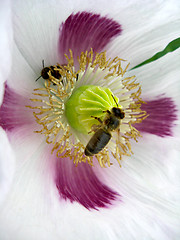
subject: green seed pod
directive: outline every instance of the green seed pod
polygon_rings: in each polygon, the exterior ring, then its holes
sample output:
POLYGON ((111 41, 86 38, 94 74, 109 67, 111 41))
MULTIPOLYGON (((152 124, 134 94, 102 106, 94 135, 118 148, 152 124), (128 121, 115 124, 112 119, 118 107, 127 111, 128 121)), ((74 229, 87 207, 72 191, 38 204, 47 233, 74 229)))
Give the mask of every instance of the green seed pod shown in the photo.
MULTIPOLYGON (((108 88, 97 86, 90 85, 86 85, 80 87, 72 93, 71 97, 68 100, 65 104, 65 115, 70 126, 80 132, 86 134, 90 131, 93 124, 99 125, 98 121, 93 118, 94 117, 100 117, 102 120, 106 113, 102 111, 110 110, 113 108, 111 107, 116 107, 119 100, 116 96, 114 96, 115 100, 115 102, 112 96, 114 94, 108 88)), ((118 107, 120 107, 121 108, 122 107, 118 105, 118 107)))

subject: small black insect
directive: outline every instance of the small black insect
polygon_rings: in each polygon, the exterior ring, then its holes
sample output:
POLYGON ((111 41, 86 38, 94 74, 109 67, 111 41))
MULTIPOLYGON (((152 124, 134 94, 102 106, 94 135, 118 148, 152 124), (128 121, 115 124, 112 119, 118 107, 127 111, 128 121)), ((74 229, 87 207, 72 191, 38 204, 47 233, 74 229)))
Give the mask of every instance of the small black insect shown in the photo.
MULTIPOLYGON (((60 65, 56 64, 58 65, 48 66, 50 67, 44 67, 44 60, 42 60, 43 69, 41 70, 41 74, 36 80, 36 81, 40 78, 42 77, 43 79, 47 80, 49 79, 50 81, 49 76, 49 72, 52 74, 50 75, 57 79, 62 81, 63 82, 62 76, 59 71, 58 69, 62 69, 60 65)), ((77 74, 76 77, 76 81, 78 81, 79 74, 77 74)), ((53 85, 56 85, 54 82, 53 85)), ((61 66, 65 66, 64 64, 61 66)))
POLYGON ((110 112, 109 110, 105 111, 107 113, 103 120, 103 122, 100 118, 91 116, 97 120, 102 124, 98 125, 95 125, 96 129, 94 134, 91 138, 86 146, 85 151, 86 152, 84 152, 86 156, 92 156, 99 153, 108 143, 110 140, 112 136, 111 132, 115 131, 115 130, 119 129, 121 118, 122 120, 125 116, 125 113, 119 108, 117 103, 115 100, 114 96, 112 95, 113 98, 117 106, 118 107, 113 107, 110 112))
MULTIPOLYGON (((44 67, 44 60, 42 61, 43 69, 41 70, 41 74, 36 80, 36 81, 40 78, 42 77, 43 79, 48 80, 49 78, 49 74, 48 74, 50 71, 51 75, 52 76, 57 79, 61 79, 61 73, 60 75, 59 70, 57 70, 57 68, 59 69, 62 68, 58 65, 51 66, 47 67, 44 67)), ((54 85, 56 84, 54 83, 53 83, 54 85)))

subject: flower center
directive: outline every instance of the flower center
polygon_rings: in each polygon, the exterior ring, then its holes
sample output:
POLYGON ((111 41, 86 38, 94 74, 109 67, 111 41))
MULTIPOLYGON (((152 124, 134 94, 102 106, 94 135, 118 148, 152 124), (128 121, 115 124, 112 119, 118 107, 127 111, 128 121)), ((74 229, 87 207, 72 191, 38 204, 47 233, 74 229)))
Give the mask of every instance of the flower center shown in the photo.
POLYGON ((106 52, 94 54, 92 50, 89 52, 81 53, 81 56, 76 60, 70 50, 70 59, 66 55, 67 61, 67 65, 57 65, 44 68, 41 73, 44 87, 35 89, 33 94, 37 97, 32 99, 33 106, 27 106, 35 110, 34 115, 38 124, 42 127, 40 131, 35 132, 46 135, 46 142, 52 145, 52 154, 55 150, 58 158, 68 158, 73 160, 75 164, 83 161, 93 165, 95 158, 99 163, 103 167, 111 165, 110 154, 120 163, 123 155, 130 156, 132 153, 130 141, 132 138, 136 141, 140 134, 132 125, 141 121, 148 115, 140 109, 142 101, 140 97, 141 93, 141 88, 136 81, 135 76, 129 77, 124 77, 129 64, 123 70, 122 66, 125 61, 117 57, 112 60, 106 58, 106 52))
MULTIPOLYGON (((65 115, 71 127, 82 133, 87 134, 90 132, 93 125, 98 123, 97 118, 101 119, 105 117, 106 111, 109 110, 109 111, 114 107, 116 107, 116 103, 120 100, 116 97, 112 98, 113 94, 110 90, 110 89, 103 87, 91 85, 85 85, 80 87, 75 91, 74 91, 70 98, 69 98, 65 104, 65 115)), ((122 105, 118 107, 122 108, 122 105)))

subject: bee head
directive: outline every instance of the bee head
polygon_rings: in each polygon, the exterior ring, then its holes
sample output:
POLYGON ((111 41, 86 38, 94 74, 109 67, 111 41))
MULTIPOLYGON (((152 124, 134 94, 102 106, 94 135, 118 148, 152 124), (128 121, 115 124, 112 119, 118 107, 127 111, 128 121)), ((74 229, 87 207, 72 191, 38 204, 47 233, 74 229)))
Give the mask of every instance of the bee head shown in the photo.
POLYGON ((117 107, 113 107, 112 109, 112 113, 118 118, 123 119, 125 117, 125 113, 119 108, 117 107))
POLYGON ((50 69, 49 67, 44 67, 46 68, 43 68, 41 72, 41 76, 45 79, 48 79, 49 77, 48 73, 50 69))

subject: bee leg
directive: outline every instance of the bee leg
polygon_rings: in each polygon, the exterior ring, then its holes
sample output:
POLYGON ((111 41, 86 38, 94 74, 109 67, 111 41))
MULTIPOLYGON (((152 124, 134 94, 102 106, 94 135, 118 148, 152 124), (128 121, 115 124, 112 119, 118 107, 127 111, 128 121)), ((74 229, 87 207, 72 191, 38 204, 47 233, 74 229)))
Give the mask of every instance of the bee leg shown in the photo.
POLYGON ((78 81, 79 75, 78 73, 76 76, 76 81, 78 81))
POLYGON ((88 132, 88 134, 93 133, 91 132, 95 132, 102 126, 100 125, 93 124, 91 127, 91 131, 88 132))
POLYGON ((111 114, 112 113, 108 110, 102 112, 105 113, 111 114))
POLYGON ((102 123, 102 120, 101 119, 97 117, 91 116, 93 118, 97 120, 101 123, 102 123))

